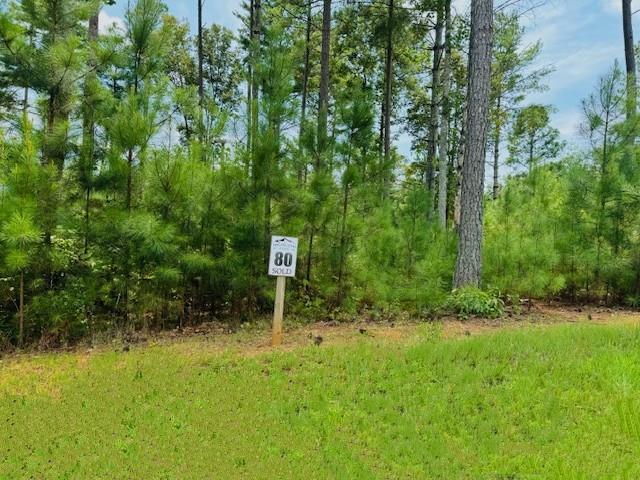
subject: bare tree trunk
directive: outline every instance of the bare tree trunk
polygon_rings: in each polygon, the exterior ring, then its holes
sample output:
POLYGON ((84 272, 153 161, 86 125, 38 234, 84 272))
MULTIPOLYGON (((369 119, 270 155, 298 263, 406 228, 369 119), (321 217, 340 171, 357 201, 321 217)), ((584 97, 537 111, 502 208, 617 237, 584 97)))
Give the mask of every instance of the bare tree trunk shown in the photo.
POLYGON ((321 158, 326 150, 327 145, 329 86, 329 74, 331 23, 331 0, 324 0, 322 31, 321 65, 320 80, 318 122, 318 130, 317 134, 318 140, 318 157, 316 161, 316 167, 320 168, 322 164, 321 158))
POLYGON ((449 96, 451 76, 451 37, 452 33, 451 10, 451 0, 445 0, 444 11, 446 29, 445 40, 445 55, 443 65, 442 94, 441 128, 439 146, 439 174, 438 197, 438 215, 440 224, 442 228, 446 229, 447 225, 447 206, 448 184, 448 158, 450 110, 449 96))
POLYGON ((471 29, 467 123, 467 146, 462 170, 461 221, 459 232, 459 248, 454 279, 454 288, 470 285, 479 286, 481 281, 482 265, 484 177, 486 146, 488 109, 491 78, 491 57, 493 26, 493 0, 471 0, 471 29))
POLYGON ((198 82, 199 104, 201 112, 204 106, 204 86, 203 63, 203 16, 202 12, 203 8, 203 0, 197 0, 198 20, 198 82))
POLYGON ((465 109, 463 123, 461 131, 458 150, 456 160, 456 193, 454 201, 454 225, 457 230, 460 227, 461 207, 462 175, 462 168, 464 164, 464 160, 466 143, 465 133, 466 117, 466 107, 465 109))
MULTIPOLYGON (((308 99, 310 61, 311 43, 312 21, 312 1, 308 0, 307 10, 306 25, 305 47, 303 72, 302 87, 301 112, 300 120, 299 139, 299 145, 302 146, 302 140, 305 129, 306 118, 306 114, 308 99)), ((298 173, 298 183, 301 184, 306 181, 307 167, 306 161, 304 167, 300 166, 298 173)))
POLYGON ((29 99, 29 88, 25 86, 24 90, 23 99, 23 115, 27 116, 28 111, 29 99))
POLYGON ((385 127, 385 104, 383 100, 381 107, 379 122, 379 153, 381 157, 384 155, 384 150, 385 130, 384 125, 385 127))
POLYGON ((394 0, 389 0, 388 12, 387 33, 386 58, 385 75, 385 86, 383 116, 384 118, 383 141, 383 154, 384 164, 382 169, 383 181, 383 192, 386 192, 389 181, 387 171, 390 163, 391 145, 391 127, 392 105, 393 81, 393 62, 394 58, 393 41, 394 5, 394 0))
POLYGON ((250 0, 249 9, 249 26, 248 24, 250 50, 247 68, 247 150, 251 153, 252 145, 252 135, 253 103, 253 74, 254 72, 253 65, 255 61, 254 54, 254 10, 255 12, 254 0, 250 0))
MULTIPOLYGON (((493 135, 493 145, 494 149, 493 156, 493 175, 492 198, 497 199, 499 192, 499 172, 500 164, 499 162, 502 127, 500 118, 496 118, 493 135)), ((496 101, 496 105, 498 113, 498 117, 501 107, 502 99, 501 94, 498 94, 496 101)))
POLYGON ((636 92, 637 88, 636 83, 636 69, 635 50, 633 29, 631 4, 632 0, 622 0, 623 16, 623 24, 625 51, 626 70, 627 78, 627 120, 631 120, 635 116, 637 99, 636 98, 636 92))
MULTIPOLYGON (((330 50, 331 28, 331 0, 324 0, 323 11, 322 33, 321 64, 319 98, 319 104, 317 134, 317 142, 318 148, 315 167, 317 174, 324 170, 324 165, 323 158, 325 154, 328 142, 328 112, 329 90, 329 70, 330 50)), ((307 256, 307 267, 306 272, 307 288, 309 287, 311 279, 313 250, 313 244, 316 231, 315 219, 310 225, 309 242, 307 256)), ((316 201, 316 208, 321 207, 322 200, 317 196, 316 201)))
MULTIPOLYGON (((85 174, 89 177, 93 166, 93 158, 95 150, 95 123, 94 114, 92 106, 86 106, 83 115, 83 143, 82 154, 84 158, 83 167, 85 174)), ((89 178, 87 178, 86 183, 84 214, 85 225, 84 246, 84 253, 88 253, 89 239, 90 213, 91 187, 89 178)), ((91 17, 89 23, 87 37, 90 42, 98 40, 99 31, 99 17, 100 9, 97 9, 91 17)), ((96 77, 95 70, 95 58, 90 58, 88 62, 89 71, 85 83, 85 100, 89 95, 89 85, 96 77)))
POLYGON ((435 31, 435 37, 432 73, 432 89, 430 111, 430 120, 429 139, 426 174, 426 187, 429 192, 433 191, 434 171, 437 152, 439 121, 438 114, 440 101, 439 94, 441 87, 441 68, 444 20, 442 10, 438 9, 435 31))
POLYGON ((255 147, 254 143, 257 136, 259 113, 259 76, 256 71, 259 60, 261 41, 261 0, 253 0, 253 32, 252 37, 253 41, 252 70, 253 68, 252 83, 252 103, 251 122, 252 148, 255 147))

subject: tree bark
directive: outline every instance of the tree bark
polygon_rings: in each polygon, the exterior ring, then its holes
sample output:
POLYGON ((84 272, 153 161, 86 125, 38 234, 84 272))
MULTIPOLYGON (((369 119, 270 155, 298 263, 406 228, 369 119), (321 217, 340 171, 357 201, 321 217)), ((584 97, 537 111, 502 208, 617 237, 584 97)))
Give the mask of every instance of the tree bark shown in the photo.
POLYGON ((248 81, 248 116, 248 139, 247 143, 250 156, 252 159, 252 175, 254 178, 256 174, 255 155, 255 143, 257 135, 259 114, 259 82, 258 67, 260 54, 261 38, 261 0, 251 0, 250 7, 250 48, 248 72, 249 76, 248 81))
POLYGON ((444 20, 442 10, 438 9, 435 31, 435 37, 433 62, 432 71, 432 89, 430 111, 430 120, 429 139, 426 174, 426 187, 429 192, 433 191, 434 173, 437 152, 439 121, 438 115, 440 102, 439 98, 439 94, 441 87, 441 68, 444 20))
POLYGON ((318 140, 318 156, 316 160, 316 169, 322 168, 322 157, 327 147, 328 113, 329 89, 329 74, 331 23, 331 0, 324 0, 322 31, 321 66, 320 79, 318 122, 318 130, 317 134, 318 140))
MULTIPOLYGON (((494 149, 493 156, 493 175, 492 198, 497 199, 499 192, 499 170, 500 166, 499 162, 501 137, 502 133, 502 127, 500 118, 496 118, 493 135, 493 145, 494 149)), ((499 117, 502 100, 501 94, 498 94, 496 101, 496 107, 499 117)))
MULTIPOLYGON (((29 105, 29 88, 27 85, 24 89, 23 98, 23 116, 27 117, 29 105)), ((33 46, 34 39, 33 36, 33 32, 29 30, 28 34, 29 40, 29 46, 33 46)))
MULTIPOLYGON (((90 181, 91 171, 93 168, 93 158, 95 150, 95 120, 92 106, 86 106, 83 115, 83 142, 82 155, 84 156, 83 169, 86 176, 85 207, 84 217, 85 221, 84 250, 85 255, 88 251, 89 241, 90 209, 91 192, 92 190, 90 181)), ((90 42, 98 40, 99 31, 99 17, 100 9, 98 8, 90 18, 87 34, 87 37, 90 42)), ((85 100, 89 94, 88 87, 89 83, 96 78, 95 67, 95 58, 90 58, 88 62, 89 71, 85 83, 85 100)))
POLYGON ((464 160, 466 143, 466 134, 465 130, 466 126, 466 107, 463 113, 463 124, 461 130, 459 144, 456 159, 456 192, 454 202, 454 227, 459 230, 461 213, 460 214, 461 206, 462 178, 462 169, 464 164, 464 160))
POLYGON ((20 348, 22 348, 24 343, 24 271, 20 271, 19 302, 19 337, 18 342, 20 348))
POLYGON ((343 190, 342 210, 340 234, 340 254, 338 276, 338 292, 339 302, 342 303, 345 291, 344 286, 344 274, 346 259, 346 237, 348 210, 349 206, 350 183, 344 180, 347 178, 347 173, 350 166, 352 154, 352 148, 354 131, 351 129, 349 137, 349 149, 345 164, 345 174, 343 178, 344 185, 343 190))
POLYGON ((637 95, 635 50, 632 17, 631 0, 622 0, 623 16, 623 26, 625 50, 625 54, 627 81, 627 120, 631 120, 636 112, 637 95))
POLYGON ((98 8, 90 18, 89 21, 88 30, 87 34, 90 41, 94 41, 98 39, 99 33, 99 15, 101 11, 101 8, 98 8))
POLYGON ((198 81, 199 103, 200 108, 202 112, 204 105, 204 86, 203 63, 203 16, 202 12, 203 8, 203 0, 197 0, 198 20, 198 81))
MULTIPOLYGON (((299 140, 299 146, 302 147, 302 141, 305 130, 306 114, 308 99, 310 61, 312 22, 312 1, 308 0, 307 10, 305 44, 302 86, 301 113, 300 117, 299 140)), ((307 170, 307 165, 305 161, 305 165, 299 167, 298 176, 298 183, 301 184, 306 182, 307 170)))
POLYGON ((454 277, 454 287, 479 286, 481 281, 482 267, 483 221, 483 202, 488 110, 491 78, 491 57, 493 26, 493 0, 471 0, 471 32, 468 88, 467 133, 467 144, 462 172, 461 213, 461 222, 459 232, 459 248, 454 277))
POLYGON ((383 141, 383 154, 384 164, 382 169, 383 181, 383 191, 386 192, 389 179, 387 173, 387 169, 389 168, 391 151, 391 127, 392 105, 393 79, 393 65, 394 57, 393 42, 394 0, 389 0, 388 14, 385 76, 385 86, 383 116, 384 118, 383 141))
MULTIPOLYGON (((322 33, 321 64, 318 113, 317 138, 317 148, 318 148, 315 167, 316 171, 316 175, 320 173, 324 170, 324 158, 328 142, 328 112, 329 90, 329 79, 330 73, 329 69, 330 51, 331 25, 331 0, 324 0, 323 11, 322 33)), ((313 249, 313 245, 316 229, 315 221, 312 221, 310 225, 309 242, 307 256, 307 268, 306 272, 307 288, 309 288, 311 280, 313 249)), ((320 208, 323 200, 316 195, 316 209, 320 208)))
POLYGON ((253 107, 253 64, 255 60, 253 51, 254 39, 254 0, 251 0, 249 4, 249 23, 248 27, 249 33, 249 43, 250 47, 249 60, 247 63, 247 137, 247 150, 251 153, 252 145, 252 125, 253 113, 252 115, 253 107))
POLYGON ((447 210, 448 178, 449 122, 450 106, 449 97, 451 74, 451 37, 452 33, 451 10, 451 0, 445 0, 444 5, 445 26, 446 30, 445 37, 445 55, 443 63, 442 94, 442 103, 441 118, 440 122, 441 128, 439 143, 439 174, 438 197, 438 215, 440 224, 442 228, 446 229, 447 225, 447 210))
MULTIPOLYGON (((257 75, 257 67, 260 55, 261 37, 261 0, 254 0, 253 23, 253 59, 252 98, 253 107, 251 120, 252 138, 254 143, 257 135, 259 112, 259 75, 257 75)), ((251 148, 255 148, 253 144, 251 148)))

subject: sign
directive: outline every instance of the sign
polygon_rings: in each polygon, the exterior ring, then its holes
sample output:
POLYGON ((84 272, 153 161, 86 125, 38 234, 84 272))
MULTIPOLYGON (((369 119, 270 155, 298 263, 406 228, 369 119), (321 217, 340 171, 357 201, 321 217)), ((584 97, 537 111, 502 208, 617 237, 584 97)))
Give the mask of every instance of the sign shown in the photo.
POLYGON ((298 239, 293 237, 273 236, 272 238, 269 262, 268 273, 270 276, 289 277, 295 277, 297 259, 298 239))

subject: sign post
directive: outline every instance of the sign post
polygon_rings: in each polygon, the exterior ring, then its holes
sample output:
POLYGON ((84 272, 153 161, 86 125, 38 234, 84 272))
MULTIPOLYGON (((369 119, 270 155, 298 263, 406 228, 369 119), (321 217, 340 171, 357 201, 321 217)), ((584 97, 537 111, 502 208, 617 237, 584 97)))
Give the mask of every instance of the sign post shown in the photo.
POLYGON ((283 329, 284 303, 287 277, 295 277, 297 258, 298 239, 293 237, 273 236, 271 244, 268 275, 277 277, 275 302, 273 323, 272 330, 272 346, 282 345, 283 329))

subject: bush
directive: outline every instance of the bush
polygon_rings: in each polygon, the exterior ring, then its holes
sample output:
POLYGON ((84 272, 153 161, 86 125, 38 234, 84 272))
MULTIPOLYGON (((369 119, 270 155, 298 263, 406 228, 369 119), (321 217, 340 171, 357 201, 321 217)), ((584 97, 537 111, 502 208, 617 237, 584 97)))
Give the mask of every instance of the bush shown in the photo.
POLYGON ((465 319, 472 315, 487 318, 496 318, 501 316, 504 312, 504 303, 498 296, 481 290, 475 287, 467 287, 454 290, 449 297, 446 304, 448 309, 454 312, 465 319))

